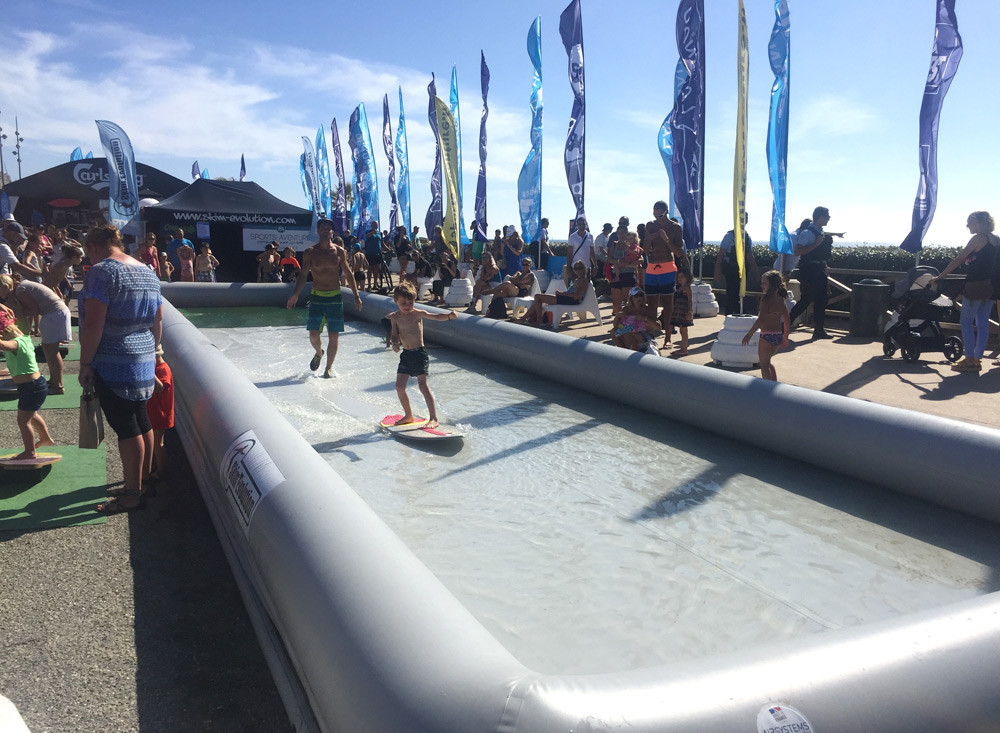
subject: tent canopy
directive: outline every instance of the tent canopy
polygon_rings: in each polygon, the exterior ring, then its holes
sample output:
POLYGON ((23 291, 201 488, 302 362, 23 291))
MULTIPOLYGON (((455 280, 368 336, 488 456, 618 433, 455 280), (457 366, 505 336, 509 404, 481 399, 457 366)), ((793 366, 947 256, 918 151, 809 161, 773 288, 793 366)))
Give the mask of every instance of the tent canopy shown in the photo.
POLYGON ((222 181, 198 179, 176 194, 154 206, 145 207, 141 210, 143 219, 149 222, 207 222, 211 224, 238 224, 254 226, 311 226, 312 212, 281 201, 253 182, 222 181))
MULTIPOLYGON (((10 197, 17 196, 22 199, 47 203, 52 200, 76 200, 81 205, 91 209, 98 209, 99 201, 108 199, 108 168, 106 158, 94 158, 64 163, 7 184, 5 189, 10 197)), ((185 182, 150 166, 136 162, 136 169, 140 197, 162 198, 173 195, 185 188, 185 182)))

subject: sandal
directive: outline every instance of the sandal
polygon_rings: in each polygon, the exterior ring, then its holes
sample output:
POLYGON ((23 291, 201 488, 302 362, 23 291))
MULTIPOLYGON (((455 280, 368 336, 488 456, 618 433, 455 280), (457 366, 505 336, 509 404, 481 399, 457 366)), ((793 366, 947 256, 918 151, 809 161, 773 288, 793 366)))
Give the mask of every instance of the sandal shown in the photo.
POLYGON ((131 491, 125 491, 108 501, 96 505, 95 510, 99 513, 110 516, 111 515, 145 509, 145 499, 141 492, 131 491), (137 498, 137 504, 130 506, 126 506, 121 503, 121 498, 125 496, 132 496, 137 498))
POLYGON ((56 387, 49 385, 47 393, 49 395, 65 395, 65 387, 56 387))
POLYGON ((314 355, 310 362, 309 366, 310 370, 314 372, 318 370, 324 352, 322 351, 319 353, 314 355))

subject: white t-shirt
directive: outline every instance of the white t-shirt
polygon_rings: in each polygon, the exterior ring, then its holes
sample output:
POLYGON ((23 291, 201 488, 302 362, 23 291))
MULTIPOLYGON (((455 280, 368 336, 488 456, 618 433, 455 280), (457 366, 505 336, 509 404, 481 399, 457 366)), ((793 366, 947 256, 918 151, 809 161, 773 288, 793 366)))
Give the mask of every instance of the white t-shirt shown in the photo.
POLYGON ((594 239, 591 233, 587 232, 583 238, 576 229, 569 235, 568 242, 568 255, 570 258, 568 264, 571 268, 578 261, 582 261, 590 269, 592 259, 591 254, 594 247, 594 239))
POLYGON ((9 265, 19 262, 10 246, 6 242, 0 241, 0 273, 6 274, 10 273, 9 265))
POLYGON ((610 234, 606 234, 602 231, 595 239, 595 243, 596 255, 598 259, 603 262, 607 260, 608 256, 608 246, 610 234))

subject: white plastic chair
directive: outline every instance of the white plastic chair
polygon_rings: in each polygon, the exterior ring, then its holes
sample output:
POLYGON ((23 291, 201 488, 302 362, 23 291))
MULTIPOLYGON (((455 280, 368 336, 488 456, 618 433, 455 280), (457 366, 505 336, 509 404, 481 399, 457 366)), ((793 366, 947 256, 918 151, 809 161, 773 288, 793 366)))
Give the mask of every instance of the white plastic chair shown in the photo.
POLYGON ((422 300, 432 294, 433 289, 432 282, 440 277, 438 269, 435 271, 431 278, 418 278, 417 283, 417 301, 422 300))
POLYGON ((553 327, 558 328, 564 316, 576 312, 578 319, 583 320, 587 312, 593 315, 597 325, 604 325, 593 283, 589 283, 585 294, 580 303, 572 305, 547 305, 543 306, 544 311, 552 313, 553 327))

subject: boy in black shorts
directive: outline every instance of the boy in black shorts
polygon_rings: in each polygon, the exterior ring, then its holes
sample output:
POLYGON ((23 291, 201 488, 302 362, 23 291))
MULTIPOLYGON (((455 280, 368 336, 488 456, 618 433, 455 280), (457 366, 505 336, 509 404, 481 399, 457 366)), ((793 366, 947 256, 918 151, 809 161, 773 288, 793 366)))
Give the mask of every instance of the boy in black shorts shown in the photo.
POLYGON ((392 323, 390 338, 393 349, 398 353, 403 347, 397 372, 396 390, 405 416, 394 425, 408 424, 416 421, 406 391, 406 387, 411 376, 415 376, 428 408, 428 428, 438 427, 434 397, 427 383, 429 359, 423 343, 423 319, 443 321, 457 319, 457 314, 452 311, 445 313, 433 313, 414 307, 417 292, 411 282, 406 281, 395 287, 393 293, 393 298, 399 310, 387 316, 392 323))

